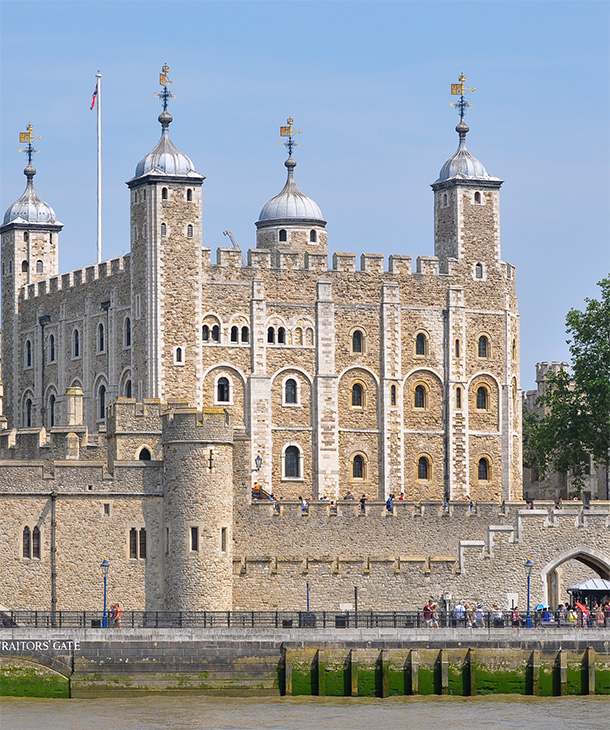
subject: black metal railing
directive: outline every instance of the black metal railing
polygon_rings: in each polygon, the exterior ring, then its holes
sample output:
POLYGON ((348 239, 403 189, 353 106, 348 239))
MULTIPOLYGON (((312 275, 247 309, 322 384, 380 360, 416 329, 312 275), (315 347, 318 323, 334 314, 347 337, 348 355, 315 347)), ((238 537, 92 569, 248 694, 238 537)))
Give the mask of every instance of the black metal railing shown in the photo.
MULTIPOLYGON (((422 611, 180 611, 149 611, 123 610, 120 620, 108 613, 105 620, 102 611, 84 611, 60 610, 56 612, 37 610, 0 611, 0 628, 22 627, 27 628, 142 628, 244 628, 276 629, 289 628, 314 629, 385 628, 469 628, 476 629, 525 628, 526 620, 523 614, 517 617, 513 612, 484 611, 469 617, 462 617, 452 612, 439 611, 432 614, 422 611)), ((610 627, 610 617, 608 613, 586 615, 578 611, 574 621, 553 617, 545 622, 539 614, 532 614, 532 626, 536 628, 563 628, 576 627, 596 629, 610 627)))

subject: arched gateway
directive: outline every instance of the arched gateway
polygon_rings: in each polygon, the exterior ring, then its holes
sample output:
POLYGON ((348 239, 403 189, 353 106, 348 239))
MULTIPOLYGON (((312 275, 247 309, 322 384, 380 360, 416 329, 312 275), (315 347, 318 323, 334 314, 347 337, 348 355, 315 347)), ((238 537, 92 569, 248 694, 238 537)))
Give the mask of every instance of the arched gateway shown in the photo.
POLYGON ((562 592, 559 568, 567 562, 573 560, 580 562, 598 574, 601 578, 610 579, 610 557, 597 550, 585 545, 578 545, 559 554, 545 566, 541 572, 544 596, 542 601, 556 607, 562 601, 561 596, 565 591, 565 585, 562 592))

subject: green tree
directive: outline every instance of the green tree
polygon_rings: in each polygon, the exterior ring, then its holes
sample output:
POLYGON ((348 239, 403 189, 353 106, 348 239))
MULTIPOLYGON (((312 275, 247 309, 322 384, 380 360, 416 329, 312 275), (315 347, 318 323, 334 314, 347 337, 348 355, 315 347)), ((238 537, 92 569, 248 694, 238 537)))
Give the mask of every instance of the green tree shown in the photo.
POLYGON ((546 394, 539 399, 539 405, 545 406, 545 414, 529 436, 528 457, 543 475, 550 467, 563 474, 572 471, 578 484, 591 460, 606 468, 606 498, 610 498, 608 479, 610 463, 610 277, 598 282, 602 292, 599 299, 586 299, 587 306, 584 311, 570 310, 566 318, 566 329, 571 338, 566 341, 570 346, 572 373, 562 371, 548 375, 546 394))

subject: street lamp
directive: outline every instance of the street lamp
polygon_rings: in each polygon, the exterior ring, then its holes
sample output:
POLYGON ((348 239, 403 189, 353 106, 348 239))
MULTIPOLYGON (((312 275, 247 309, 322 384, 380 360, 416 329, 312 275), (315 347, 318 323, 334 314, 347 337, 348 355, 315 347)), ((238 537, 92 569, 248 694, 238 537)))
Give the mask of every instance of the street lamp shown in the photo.
POLYGON ((533 562, 528 558, 525 564, 525 567, 527 575, 527 605, 526 624, 526 628, 532 628, 532 622, 530 610, 530 591, 531 575, 533 566, 533 562))
POLYGON ((109 562, 105 557, 100 566, 102 571, 104 584, 103 612, 103 619, 102 624, 103 628, 108 628, 107 601, 107 579, 109 568, 109 562))
POLYGON ((259 453, 255 459, 255 463, 256 471, 259 472, 261 468, 262 464, 262 458, 259 453))

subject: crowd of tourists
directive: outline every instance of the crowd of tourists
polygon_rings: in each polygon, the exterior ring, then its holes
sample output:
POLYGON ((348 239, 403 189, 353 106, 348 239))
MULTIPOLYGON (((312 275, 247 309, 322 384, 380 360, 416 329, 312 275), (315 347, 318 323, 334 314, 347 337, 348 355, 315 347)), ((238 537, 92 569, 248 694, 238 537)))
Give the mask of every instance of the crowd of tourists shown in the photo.
MULTIPOLYGON (((483 602, 464 602, 458 601, 449 612, 442 611, 435 600, 430 599, 423 608, 422 615, 424 626, 431 628, 438 628, 443 626, 477 628, 492 627, 511 627, 518 628, 526 626, 527 615, 516 606, 509 610, 502 610, 496 602, 489 609, 485 609, 483 602)), ((554 611, 547 605, 538 605, 530 614, 532 626, 549 626, 610 627, 610 600, 606 600, 601 604, 596 602, 590 609, 580 602, 574 605, 559 604, 554 611)))

